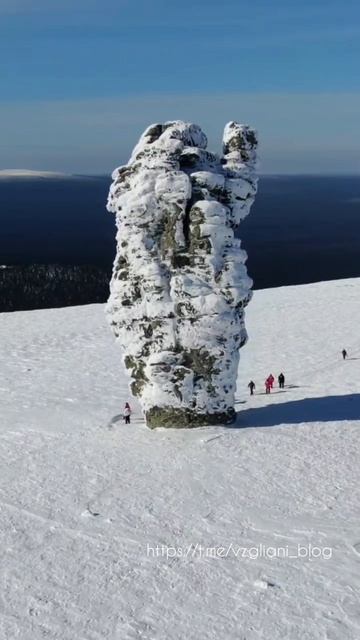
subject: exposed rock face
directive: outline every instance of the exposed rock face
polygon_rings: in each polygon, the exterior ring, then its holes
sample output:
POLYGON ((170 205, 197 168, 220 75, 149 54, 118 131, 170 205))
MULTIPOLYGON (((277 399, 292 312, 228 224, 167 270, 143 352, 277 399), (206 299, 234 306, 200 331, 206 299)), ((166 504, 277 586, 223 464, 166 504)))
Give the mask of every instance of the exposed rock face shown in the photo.
POLYGON ((223 154, 221 158, 206 150, 207 138, 197 125, 177 121, 151 125, 142 135, 127 165, 114 170, 107 209, 116 214, 118 251, 115 259, 107 312, 114 332, 123 350, 125 366, 130 371, 132 394, 139 396, 148 426, 189 427, 210 424, 231 422, 234 417, 234 397, 240 348, 247 340, 244 322, 244 309, 250 299, 252 282, 247 274, 245 263, 247 257, 234 235, 234 229, 248 213, 256 193, 255 171, 257 138, 254 129, 232 122, 225 126, 223 141, 223 154))

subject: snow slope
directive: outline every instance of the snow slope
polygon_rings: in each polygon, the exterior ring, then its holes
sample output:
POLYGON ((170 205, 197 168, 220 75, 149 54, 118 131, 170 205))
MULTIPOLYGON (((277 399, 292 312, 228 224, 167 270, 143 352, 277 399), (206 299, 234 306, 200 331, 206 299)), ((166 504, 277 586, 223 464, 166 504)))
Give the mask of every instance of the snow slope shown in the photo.
POLYGON ((133 424, 127 428, 117 416, 128 397, 125 375, 101 305, 0 315, 1 364, 0 465, 0 638, 8 640, 216 640, 358 640, 360 636, 360 530, 359 518, 360 455, 360 279, 339 281, 256 292, 246 314, 250 341, 241 353, 238 399, 239 414, 237 428, 215 427, 191 430, 147 430, 135 409, 133 424), (271 370, 276 376, 283 369, 288 387, 267 397, 261 385, 271 370), (251 376, 257 384, 257 395, 250 399, 246 386, 251 376), (343 363, 340 350, 347 347, 350 359, 343 363))

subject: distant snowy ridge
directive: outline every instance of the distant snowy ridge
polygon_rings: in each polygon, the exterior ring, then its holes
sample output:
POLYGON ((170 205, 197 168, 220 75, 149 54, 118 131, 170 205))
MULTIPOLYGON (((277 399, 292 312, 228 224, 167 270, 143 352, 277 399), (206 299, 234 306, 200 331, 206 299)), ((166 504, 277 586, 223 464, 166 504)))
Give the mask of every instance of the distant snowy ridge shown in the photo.
POLYGON ((67 177, 71 177, 66 174, 58 172, 44 171, 31 170, 23 169, 4 169, 0 171, 0 178, 27 178, 25 177, 34 178, 53 178, 60 177, 58 178, 67 177))

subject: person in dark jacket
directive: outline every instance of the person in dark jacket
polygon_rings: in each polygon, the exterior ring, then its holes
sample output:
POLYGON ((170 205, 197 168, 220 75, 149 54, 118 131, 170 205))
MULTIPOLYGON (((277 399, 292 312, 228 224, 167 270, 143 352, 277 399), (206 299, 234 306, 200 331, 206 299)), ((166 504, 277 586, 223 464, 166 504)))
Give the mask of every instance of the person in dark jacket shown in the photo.
POLYGON ((285 377, 283 373, 280 373, 278 377, 278 382, 280 390, 281 389, 283 389, 285 384, 285 377))
POLYGON ((123 414, 125 420, 125 424, 130 424, 130 420, 131 410, 130 406, 128 402, 126 402, 125 405, 124 409, 123 414))
POLYGON ((345 360, 347 356, 347 352, 344 348, 342 351, 342 354, 344 360, 345 360))
POLYGON ((254 395, 255 385, 255 383, 251 380, 248 385, 248 387, 250 390, 250 395, 254 395))

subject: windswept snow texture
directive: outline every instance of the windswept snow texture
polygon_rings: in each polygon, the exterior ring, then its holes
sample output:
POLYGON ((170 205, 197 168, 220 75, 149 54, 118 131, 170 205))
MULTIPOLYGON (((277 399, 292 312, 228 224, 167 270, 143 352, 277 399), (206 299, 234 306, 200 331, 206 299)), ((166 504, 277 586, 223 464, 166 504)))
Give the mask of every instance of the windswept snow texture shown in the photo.
POLYGON ((234 418, 234 397, 240 347, 245 344, 244 308, 250 300, 252 282, 247 274, 245 263, 247 256, 239 240, 234 238, 234 230, 248 213, 256 192, 255 166, 257 141, 255 132, 248 127, 232 122, 225 127, 222 158, 206 150, 207 138, 197 125, 177 121, 150 126, 141 137, 128 164, 114 171, 107 208, 116 214, 118 250, 114 265, 110 297, 107 310, 112 327, 124 354, 124 362, 132 377, 131 390, 140 399, 149 426, 196 426, 200 424, 228 422, 234 418))
POLYGON ((125 426, 119 414, 128 398, 127 381, 105 322, 103 305, 0 314, 1 366, 0 393, 0 640, 360 640, 360 523, 359 519, 360 457, 360 279, 255 292, 246 316, 250 340, 243 350, 236 405, 241 410, 235 427, 209 427, 192 430, 147 429, 142 422, 140 407, 134 404, 131 426, 125 426), (284 392, 276 388, 269 398, 263 392, 263 381, 270 372, 277 374, 282 370, 287 378, 284 392), (248 396, 247 382, 252 378, 257 383, 256 396, 248 396), (207 547, 217 549, 218 558, 204 554, 207 547), (340 351, 345 347, 350 357, 344 363, 340 351))

